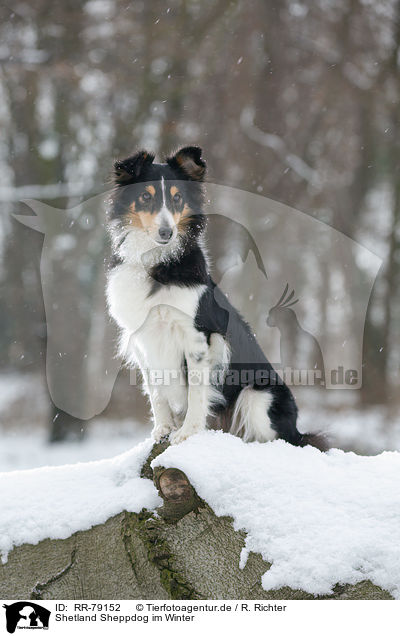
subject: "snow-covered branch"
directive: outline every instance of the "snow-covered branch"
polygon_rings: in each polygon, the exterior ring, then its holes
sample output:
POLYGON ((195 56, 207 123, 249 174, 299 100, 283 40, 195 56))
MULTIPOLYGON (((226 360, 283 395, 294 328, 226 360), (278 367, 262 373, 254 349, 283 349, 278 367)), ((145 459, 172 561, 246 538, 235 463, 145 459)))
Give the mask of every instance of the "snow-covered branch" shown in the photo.
POLYGON ((251 107, 247 107, 242 110, 240 118, 240 124, 242 129, 248 137, 248 138, 257 143, 274 151, 279 158, 299 176, 315 188, 318 189, 321 187, 321 180, 317 171, 312 168, 302 159, 298 156, 288 151, 282 138, 274 134, 264 132, 254 124, 255 110, 251 107))
POLYGON ((52 200, 64 197, 74 197, 98 194, 102 190, 101 186, 84 183, 55 183, 57 184, 39 185, 33 184, 14 187, 0 186, 0 201, 7 202, 16 202, 25 199, 42 199, 52 200))

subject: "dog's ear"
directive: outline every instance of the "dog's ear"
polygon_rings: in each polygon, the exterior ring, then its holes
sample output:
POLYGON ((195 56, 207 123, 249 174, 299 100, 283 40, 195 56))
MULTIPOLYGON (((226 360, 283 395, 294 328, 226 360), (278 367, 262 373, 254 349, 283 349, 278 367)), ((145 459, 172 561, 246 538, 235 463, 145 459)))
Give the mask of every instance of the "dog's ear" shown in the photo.
POLYGON ((201 159, 202 149, 196 146, 189 146, 181 149, 174 155, 166 159, 168 164, 173 169, 181 173, 188 179, 196 181, 203 181, 206 170, 206 163, 201 159))
POLYGON ((143 150, 123 160, 117 160, 114 164, 114 182, 118 185, 127 185, 138 180, 145 166, 149 165, 153 162, 155 155, 147 151, 143 150))

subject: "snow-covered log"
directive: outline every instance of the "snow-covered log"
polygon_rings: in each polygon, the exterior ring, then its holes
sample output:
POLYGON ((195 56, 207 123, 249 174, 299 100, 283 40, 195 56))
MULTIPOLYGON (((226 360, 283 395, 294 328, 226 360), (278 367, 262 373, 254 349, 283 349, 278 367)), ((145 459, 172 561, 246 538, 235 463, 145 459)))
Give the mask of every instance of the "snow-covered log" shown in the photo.
POLYGON ((398 494, 386 490, 399 470, 400 454, 390 452, 377 457, 359 457, 338 450, 323 454, 313 448, 294 448, 282 442, 244 444, 241 440, 220 432, 208 432, 196 436, 175 447, 152 446, 150 440, 113 460, 1 474, 0 548, 4 557, 0 569, 0 594, 3 598, 60 599, 154 599, 299 599, 304 598, 379 599, 399 597, 398 544, 398 494))

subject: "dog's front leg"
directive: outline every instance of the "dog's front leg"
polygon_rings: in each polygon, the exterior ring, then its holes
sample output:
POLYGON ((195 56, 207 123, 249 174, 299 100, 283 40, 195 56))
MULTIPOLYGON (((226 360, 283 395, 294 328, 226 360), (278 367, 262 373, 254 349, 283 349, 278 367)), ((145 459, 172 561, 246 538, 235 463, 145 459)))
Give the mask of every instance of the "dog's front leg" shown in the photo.
POLYGON ((153 387, 149 388, 149 392, 154 424, 151 435, 155 442, 159 442, 163 437, 168 435, 175 429, 175 424, 168 401, 163 391, 158 388, 153 387))
POLYGON ((162 385, 156 385, 152 383, 153 379, 147 368, 148 366, 144 357, 141 353, 139 349, 131 344, 132 358, 134 357, 136 364, 140 368, 143 379, 143 389, 145 394, 149 397, 153 419, 153 427, 151 435, 155 442, 159 442, 164 437, 170 434, 175 427, 175 424, 166 393, 166 387, 162 385))
POLYGON ((153 378, 149 372, 149 365, 141 349, 137 344, 133 336, 131 335, 125 350, 125 355, 132 364, 139 368, 143 379, 143 392, 149 397, 153 419, 153 428, 151 435, 155 442, 158 442, 164 437, 174 430, 175 426, 168 400, 165 390, 165 386, 153 383, 153 378))
POLYGON ((188 400, 188 404, 185 418, 181 428, 171 434, 170 439, 172 443, 176 444, 183 441, 192 435, 205 429, 209 405, 209 370, 208 347, 206 338, 203 334, 197 333, 195 338, 191 339, 185 348, 185 357, 187 362, 188 400))

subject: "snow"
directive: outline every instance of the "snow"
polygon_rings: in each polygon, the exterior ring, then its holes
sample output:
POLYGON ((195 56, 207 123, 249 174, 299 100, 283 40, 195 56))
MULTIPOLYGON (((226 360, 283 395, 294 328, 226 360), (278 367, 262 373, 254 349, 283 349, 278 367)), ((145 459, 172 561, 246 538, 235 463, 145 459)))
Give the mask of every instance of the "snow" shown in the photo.
POLYGON ((94 525, 102 523, 111 517, 123 511, 138 512, 144 508, 154 508, 160 505, 161 501, 151 480, 140 478, 140 469, 152 446, 152 442, 149 438, 131 450, 112 459, 63 466, 45 467, 24 471, 17 471, 0 474, 0 496, 1 506, 0 529, 0 550, 2 561, 6 562, 8 553, 13 547, 26 543, 35 544, 46 538, 63 539, 80 530, 86 530, 94 525))
MULTIPOLYGON (((256 442, 246 444, 237 438, 219 431, 209 431, 193 436, 181 444, 170 447, 153 461, 152 466, 177 467, 185 472, 201 498, 207 501, 217 515, 233 517, 235 530, 244 529, 247 538, 237 566, 244 569, 250 552, 260 553, 273 566, 261 577, 264 589, 278 589, 285 585, 318 595, 331 593, 335 584, 355 583, 368 579, 400 599, 400 491, 399 487, 400 452, 386 452, 369 457, 334 449, 324 455, 312 447, 296 448, 280 440, 262 444, 256 442)), ((152 441, 148 439, 123 454, 98 461, 4 473, 0 474, 0 499, 2 506, 0 521, 0 549, 4 561, 13 546, 29 543, 34 544, 46 538, 61 539, 105 521, 124 510, 138 512, 143 508, 155 510, 161 502, 152 481, 140 478, 140 469, 152 446, 152 441)))
POLYGON ((221 432, 210 431, 191 437, 180 445, 171 447, 153 461, 152 466, 176 467, 185 472, 201 498, 207 501, 217 515, 232 516, 236 530, 243 529, 247 534, 246 544, 240 559, 240 567, 244 567, 250 551, 257 552, 273 566, 262 576, 262 586, 267 590, 288 586, 314 594, 330 594, 335 584, 356 583, 368 579, 400 599, 400 491, 399 486, 400 452, 386 452, 374 457, 360 456, 334 449, 324 455, 312 447, 296 448, 281 440, 262 444, 255 442, 246 445, 239 439, 221 432))
POLYGON ((323 405, 315 404, 314 407, 300 409, 299 428, 302 432, 314 431, 317 426, 315 415, 318 411, 318 420, 324 423, 324 430, 331 441, 331 445, 342 449, 355 451, 359 454, 374 455, 389 450, 400 450, 400 420, 399 415, 379 406, 361 410, 354 408, 347 408, 336 411, 329 409, 325 409, 323 405))
POLYGON ((150 428, 141 426, 132 419, 119 421, 97 418, 96 422, 91 423, 84 439, 80 441, 64 441, 60 443, 48 443, 49 433, 46 428, 31 430, 10 430, 0 427, 0 473, 5 472, 30 469, 42 466, 53 466, 92 461, 114 457, 142 441, 143 441, 150 428))
POLYGON ((13 374, 0 374, 0 414, 8 408, 15 402, 23 397, 29 389, 30 381, 29 377, 15 373, 13 374))

